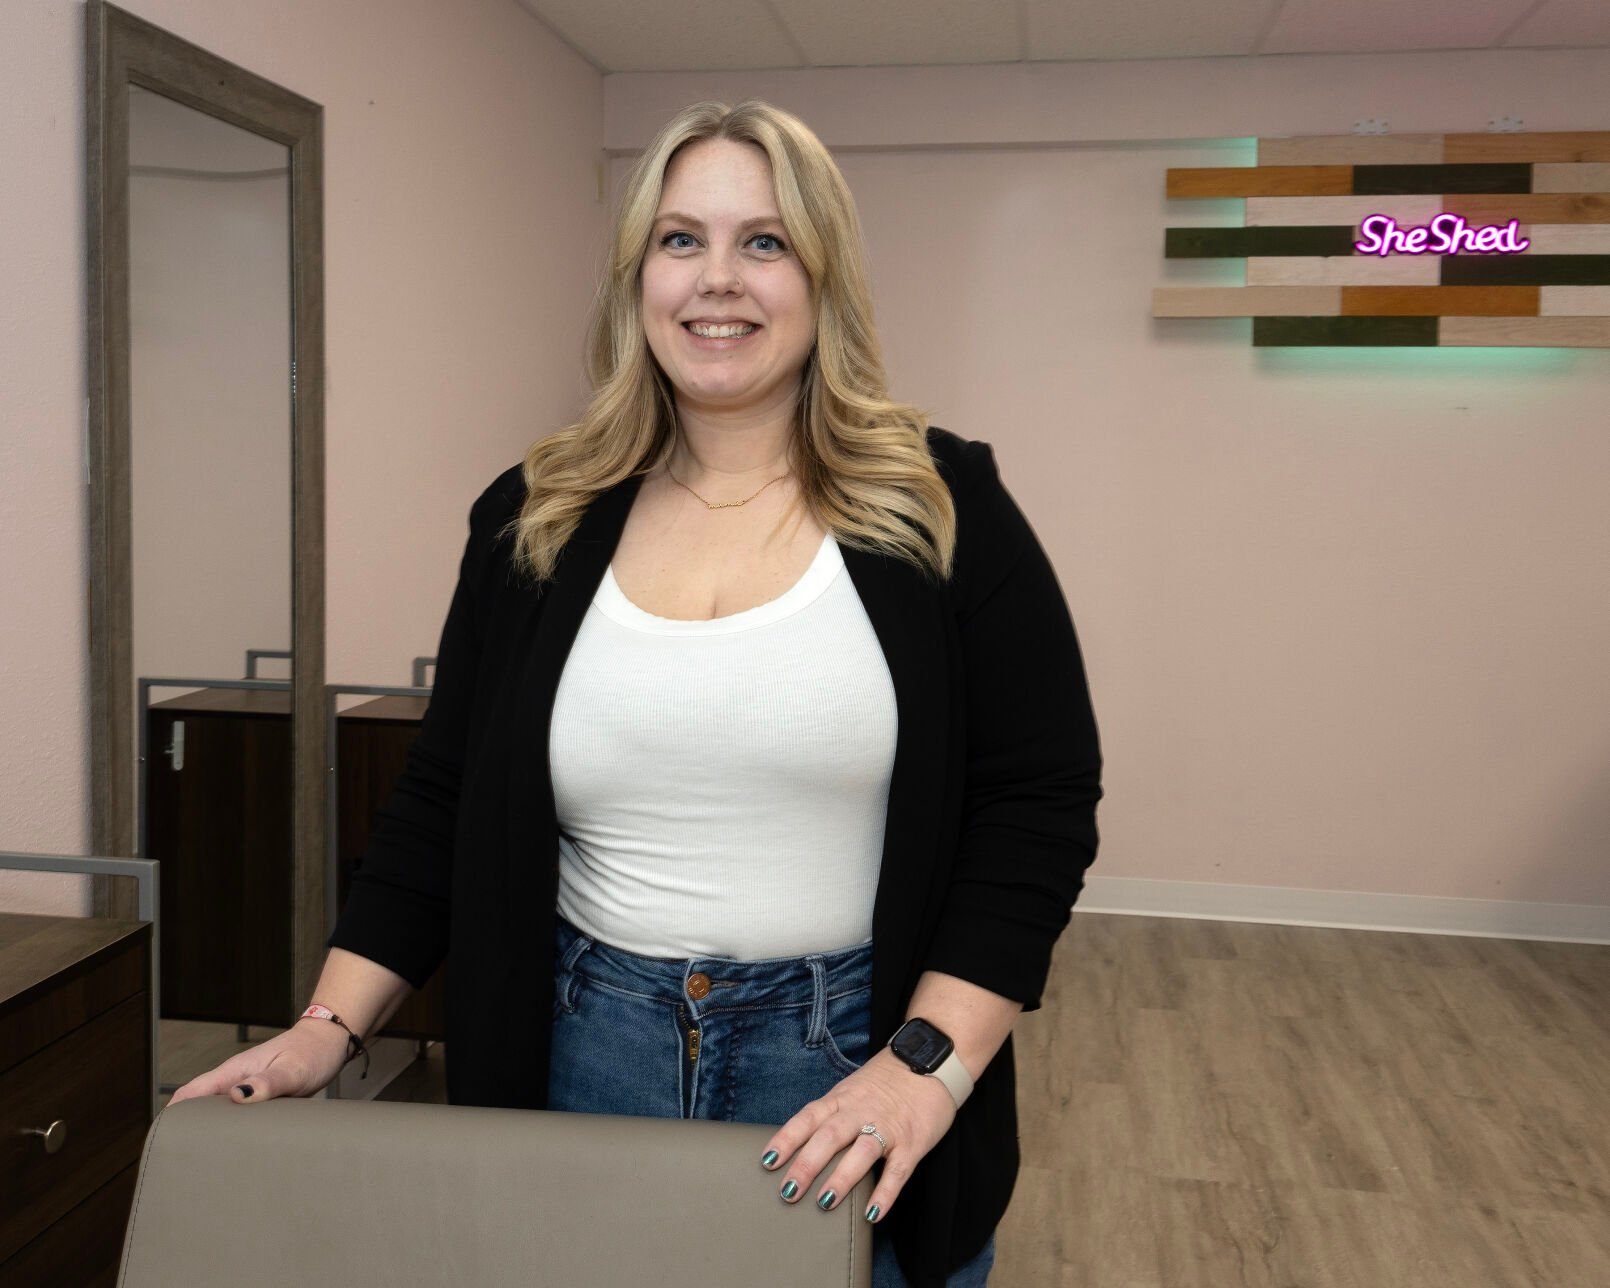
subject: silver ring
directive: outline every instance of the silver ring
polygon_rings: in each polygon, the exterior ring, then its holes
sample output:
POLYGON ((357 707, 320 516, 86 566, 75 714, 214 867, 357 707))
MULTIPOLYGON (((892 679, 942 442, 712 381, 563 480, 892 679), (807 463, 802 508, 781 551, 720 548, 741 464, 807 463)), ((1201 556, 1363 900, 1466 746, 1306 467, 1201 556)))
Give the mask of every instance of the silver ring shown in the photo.
POLYGON ((888 1146, 888 1142, 878 1131, 875 1124, 870 1122, 863 1125, 860 1130, 860 1134, 869 1134, 876 1138, 881 1147, 881 1151, 880 1155, 887 1152, 888 1146))

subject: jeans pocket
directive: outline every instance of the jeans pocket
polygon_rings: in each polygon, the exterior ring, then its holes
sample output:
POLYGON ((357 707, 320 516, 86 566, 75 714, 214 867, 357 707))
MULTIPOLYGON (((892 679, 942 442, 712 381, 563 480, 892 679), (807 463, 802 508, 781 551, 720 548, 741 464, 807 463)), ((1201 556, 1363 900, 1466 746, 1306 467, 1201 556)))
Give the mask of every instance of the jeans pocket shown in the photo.
POLYGON ((578 968, 580 960, 591 948, 594 941, 570 927, 565 933, 556 936, 554 959, 554 1019, 574 1013, 577 1008, 580 985, 582 977, 578 968))
POLYGON ((555 975, 554 1016, 556 1020, 565 1015, 574 1014, 577 1010, 585 977, 573 966, 569 969, 557 969, 555 975))
POLYGON ((825 999, 825 1034, 822 1048, 831 1063, 846 1076, 862 1067, 871 1056, 870 1017, 871 987, 870 982, 862 987, 825 999))

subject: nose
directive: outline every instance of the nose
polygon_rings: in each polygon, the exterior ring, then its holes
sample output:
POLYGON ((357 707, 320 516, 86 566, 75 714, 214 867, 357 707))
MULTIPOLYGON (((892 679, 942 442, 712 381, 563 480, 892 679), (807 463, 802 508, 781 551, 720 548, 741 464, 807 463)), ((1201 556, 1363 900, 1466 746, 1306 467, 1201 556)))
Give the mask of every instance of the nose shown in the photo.
POLYGON ((741 278, 737 270, 735 261, 719 256, 712 256, 706 260, 705 267, 701 275, 701 293, 731 293, 735 287, 741 289, 741 278))

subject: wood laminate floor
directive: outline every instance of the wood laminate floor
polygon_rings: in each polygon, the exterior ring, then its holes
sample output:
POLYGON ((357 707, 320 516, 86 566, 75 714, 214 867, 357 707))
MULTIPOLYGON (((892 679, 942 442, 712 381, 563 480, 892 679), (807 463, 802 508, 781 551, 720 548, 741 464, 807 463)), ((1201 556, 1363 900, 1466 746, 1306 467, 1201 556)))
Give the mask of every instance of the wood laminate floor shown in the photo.
POLYGON ((1043 1009, 1020 1019, 1015 1030, 1023 1171, 998 1238, 995 1288, 1599 1288, 1610 1284, 1610 947, 1079 912, 1061 941, 1043 1009))

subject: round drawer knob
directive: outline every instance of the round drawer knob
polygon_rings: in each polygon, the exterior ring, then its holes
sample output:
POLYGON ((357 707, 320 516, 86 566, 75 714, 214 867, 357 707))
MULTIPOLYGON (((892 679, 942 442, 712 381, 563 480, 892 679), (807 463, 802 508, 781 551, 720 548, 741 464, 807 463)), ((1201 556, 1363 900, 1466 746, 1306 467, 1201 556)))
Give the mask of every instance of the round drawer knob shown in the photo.
POLYGON ((66 1144, 67 1128, 66 1120, 56 1120, 47 1129, 29 1128, 22 1129, 22 1134, 32 1134, 41 1136, 44 1141, 44 1147, 47 1153, 55 1154, 66 1144))

